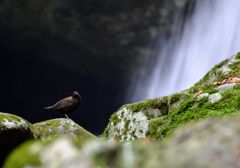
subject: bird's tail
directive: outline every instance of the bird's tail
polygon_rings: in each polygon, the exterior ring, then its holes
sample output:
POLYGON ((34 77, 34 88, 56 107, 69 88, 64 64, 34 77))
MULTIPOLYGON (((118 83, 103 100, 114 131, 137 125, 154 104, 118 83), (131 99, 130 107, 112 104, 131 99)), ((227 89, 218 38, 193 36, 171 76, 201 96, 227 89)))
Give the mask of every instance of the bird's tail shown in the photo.
POLYGON ((43 108, 45 110, 52 110, 53 108, 54 107, 51 106, 43 108))

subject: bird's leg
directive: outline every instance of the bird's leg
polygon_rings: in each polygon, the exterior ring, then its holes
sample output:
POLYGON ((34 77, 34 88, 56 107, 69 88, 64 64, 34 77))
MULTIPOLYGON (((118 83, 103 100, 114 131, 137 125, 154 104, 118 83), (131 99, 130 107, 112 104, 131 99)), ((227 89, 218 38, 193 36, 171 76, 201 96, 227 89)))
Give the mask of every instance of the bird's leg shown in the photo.
POLYGON ((70 119, 67 115, 66 113, 65 115, 67 119, 70 119))

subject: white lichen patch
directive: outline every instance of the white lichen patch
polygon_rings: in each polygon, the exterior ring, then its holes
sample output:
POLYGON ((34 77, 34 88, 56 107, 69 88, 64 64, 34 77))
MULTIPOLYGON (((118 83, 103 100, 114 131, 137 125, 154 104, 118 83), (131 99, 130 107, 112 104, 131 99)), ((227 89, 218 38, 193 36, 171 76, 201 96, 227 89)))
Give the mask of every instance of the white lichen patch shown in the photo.
POLYGON ((109 124, 109 128, 108 133, 109 138, 112 138, 117 139, 121 141, 128 141, 136 139, 145 137, 148 130, 148 120, 144 112, 137 112, 133 113, 130 109, 124 108, 123 108, 116 113, 118 120, 119 121, 113 121, 109 124))
MULTIPOLYGON (((74 147, 70 141, 65 138, 61 138, 63 139, 56 140, 50 147, 47 147, 47 149, 42 151, 40 154, 40 156, 41 160, 45 163, 49 162, 49 164, 51 160, 68 160, 68 158, 71 158, 76 156, 78 152, 78 150, 74 147)), ((55 167, 56 166, 52 166, 48 165, 51 167, 55 167)))
POLYGON ((12 121, 6 120, 8 119, 3 119, 2 124, 7 128, 11 128, 16 127, 16 123, 12 121))
POLYGON ((98 153, 105 153, 103 152, 108 151, 116 147, 116 143, 115 142, 110 140, 106 141, 97 140, 97 141, 95 140, 91 140, 93 141, 90 141, 83 146, 82 145, 81 151, 82 155, 86 157, 90 157, 98 153))
POLYGON ((60 135, 64 135, 64 134, 66 131, 65 127, 62 125, 58 126, 56 129, 58 134, 60 135))
POLYGON ((78 138, 79 136, 82 137, 95 137, 73 121, 68 119, 52 119, 54 120, 50 120, 39 123, 35 123, 33 126, 37 135, 38 138, 42 140, 46 140, 58 137, 66 136, 71 138, 74 139, 78 138))
POLYGON ((82 168, 91 167, 93 166, 90 159, 88 163, 88 159, 83 157, 80 151, 73 143, 70 139, 66 138, 60 138, 53 143, 46 146, 40 145, 33 145, 31 148, 32 152, 38 154, 39 159, 41 164, 37 166, 29 166, 28 164, 28 168, 50 168, 48 167, 55 168, 63 168, 67 167, 76 168, 82 168))
POLYGON ((76 131, 79 129, 77 124, 75 124, 72 120, 68 120, 64 119, 65 120, 61 120, 57 127, 54 129, 56 129, 56 133, 61 136, 66 135, 70 136, 71 137, 76 137, 76 131))
POLYGON ((29 125, 28 124, 26 121, 22 120, 14 120, 10 118, 11 119, 8 119, 4 118, 1 122, 0 120, 0 124, 3 125, 1 126, 6 128, 9 129, 16 128, 20 128, 27 129, 29 125))
POLYGON ((62 137, 49 144, 34 143, 31 147, 29 152, 33 155, 37 156, 40 162, 40 164, 36 166, 27 165, 24 167, 29 168, 67 168, 65 167, 72 168, 88 168, 97 167, 93 161, 93 159, 96 155, 101 153, 105 153, 105 151, 110 151, 116 148, 116 143, 112 141, 91 140, 80 148, 76 146, 72 140, 66 137, 62 137))

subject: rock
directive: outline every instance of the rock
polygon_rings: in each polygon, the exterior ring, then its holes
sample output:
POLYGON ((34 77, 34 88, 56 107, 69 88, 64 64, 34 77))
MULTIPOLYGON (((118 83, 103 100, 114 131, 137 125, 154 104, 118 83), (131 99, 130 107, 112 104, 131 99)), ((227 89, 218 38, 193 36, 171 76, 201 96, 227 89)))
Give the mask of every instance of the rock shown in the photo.
POLYGON ((210 167, 223 168, 227 167, 231 168, 240 167, 240 161, 239 163, 240 154, 240 144, 239 140, 240 136, 240 128, 239 124, 240 120, 240 115, 235 116, 221 120, 217 119, 213 120, 208 120, 195 124, 188 125, 177 130, 173 137, 168 144, 169 148, 168 147, 169 152, 173 154, 171 158, 180 167, 191 167, 192 164, 195 167, 210 167), (178 152, 185 153, 182 155, 178 152))
POLYGON ((59 138, 61 139, 56 139, 56 140, 49 143, 35 142, 30 142, 22 146, 14 152, 11 154, 10 158, 6 163, 4 167, 7 168, 13 167, 16 168, 22 168, 26 167, 33 168, 65 168, 69 167, 74 168, 80 167, 78 168, 91 168, 91 163, 88 162, 88 160, 83 160, 79 154, 79 149, 78 149, 76 144, 74 144, 72 140, 67 138, 59 138))
POLYGON ((181 168, 192 167, 193 164, 195 168, 211 167, 212 168, 233 168, 240 167, 239 157, 240 159, 240 124, 240 115, 222 119, 209 119, 196 123, 192 123, 177 129, 177 130, 166 144, 162 144, 149 140, 146 146, 140 141, 129 143, 122 143, 118 144, 108 140, 102 140, 98 139, 90 141, 80 146, 74 140, 67 138, 59 138, 50 142, 34 142, 25 144, 18 148, 10 155, 5 163, 4 168, 23 168, 27 167, 42 168, 63 168, 67 167, 76 168, 93 168, 98 167, 121 168, 130 168, 134 167, 143 168, 147 168, 151 167, 155 168, 181 168))
POLYGON ((80 126, 70 119, 66 119, 62 118, 63 119, 54 119, 33 124, 34 130, 35 135, 37 139, 46 140, 59 137, 66 136, 70 138, 83 140, 84 141, 85 140, 94 138, 95 136, 80 126))
POLYGON ((34 139, 34 135, 32 131, 32 127, 31 124, 22 118, 15 115, 10 114, 6 113, 0 113, 0 168, 2 164, 7 155, 16 147, 27 140, 34 139))
MULTIPOLYGON (((66 137, 72 140, 78 141, 78 145, 88 140, 92 139, 96 139, 94 135, 84 129, 70 119, 54 119, 37 123, 32 125, 27 121, 15 115, 4 113, 0 113, 0 167, 3 162, 10 152, 15 148, 24 142, 30 140, 34 140, 38 139, 46 143, 52 141, 57 138, 62 137, 66 137)), ((61 150, 69 154, 67 150, 63 144, 63 149, 60 145, 61 150)), ((21 155, 22 159, 30 155, 21 155)), ((13 166, 14 168, 17 166, 13 166)))
POLYGON ((117 152, 121 152, 115 149, 119 146, 111 141, 102 141, 96 139, 88 142, 82 146, 79 146, 79 140, 72 141, 74 140, 66 137, 62 137, 48 142, 47 143, 42 141, 29 142, 21 146, 12 153, 5 163, 4 168, 22 168, 26 167, 31 168, 31 167, 38 168, 85 168, 104 167, 108 167, 104 160, 105 157, 107 161, 111 161, 111 159, 116 157, 112 152, 116 151, 117 152), (97 160, 102 161, 99 164, 97 160))
POLYGON ((235 67, 239 65, 240 58, 239 60, 239 57, 240 53, 236 53, 238 54, 232 56, 231 58, 223 60, 223 61, 211 69, 198 84, 203 84, 203 83, 207 84, 211 84, 215 82, 221 81, 225 79, 231 78, 233 76, 238 76, 237 73, 237 67, 235 67))
POLYGON ((59 168, 87 168, 106 167, 113 168, 142 167, 146 167, 151 166, 158 167, 159 161, 156 159, 160 159, 159 155, 160 151, 154 149, 160 149, 160 145, 154 144, 149 144, 149 147, 145 146, 141 144, 116 144, 110 141, 100 141, 100 140, 88 142, 80 148, 74 142, 69 139, 65 138, 61 138, 47 144, 37 143, 25 144, 12 153, 5 163, 4 168, 22 168, 26 167, 43 168, 52 168, 56 167, 59 168))
POLYGON ((232 89, 235 87, 236 83, 228 83, 224 84, 220 86, 217 87, 216 90, 221 93, 227 90, 232 89))
POLYGON ((65 138, 61 138, 47 144, 37 143, 25 144, 13 152, 5 163, 4 168, 22 168, 26 167, 43 168, 55 168, 53 167, 62 168, 90 168, 101 167, 118 168, 137 167, 141 168, 146 167, 161 167, 160 161, 156 159, 162 160, 159 156, 160 150, 155 149, 161 149, 161 146, 158 144, 149 144, 148 148, 146 145, 138 144, 116 144, 110 141, 93 141, 89 142, 80 148, 74 142, 69 139, 65 138))
POLYGON ((215 103, 221 100, 222 99, 222 95, 219 93, 215 93, 210 95, 208 100, 210 101, 208 102, 215 103))
POLYGON ((151 100, 147 100, 131 104, 125 105, 121 108, 112 116, 110 120, 111 120, 109 124, 105 130, 105 134, 107 138, 112 138, 118 141, 128 141, 146 137, 149 127, 149 121, 150 119, 165 116, 169 113, 169 110, 173 110, 177 108, 181 102, 189 96, 187 93, 183 92, 182 93, 174 94, 168 97, 164 97, 158 98, 151 100))
POLYGON ((114 138, 121 141, 127 141, 140 138, 147 138, 165 141, 177 127, 183 124, 194 121, 217 116, 221 117, 239 112, 240 92, 240 85, 236 85, 230 84, 219 86, 215 84, 216 82, 229 80, 230 79, 237 79, 240 75, 240 53, 238 53, 230 58, 223 61, 214 67, 198 82, 190 88, 181 92, 171 95, 158 98, 145 100, 140 102, 124 105, 112 115, 103 135, 109 138, 114 138), (131 116, 137 113, 144 114, 144 123, 147 123, 142 134, 138 137, 134 136, 135 131, 129 130, 129 122, 132 129, 140 125, 137 121, 141 120, 141 118, 129 121, 127 116, 124 115, 119 118, 119 113, 125 108, 131 116), (201 91, 202 94, 198 95, 201 91))
POLYGON ((204 98, 209 97, 209 93, 203 93, 199 95, 195 98, 198 100, 200 100, 204 98))
POLYGON ((222 74, 220 73, 227 74, 232 70, 229 68, 229 64, 230 63, 226 64, 221 67, 216 71, 217 73, 218 74, 222 74))
POLYGON ((114 121, 110 122, 108 133, 109 134, 109 138, 114 138, 115 140, 122 141, 128 141, 133 140, 137 138, 141 138, 145 137, 146 133, 148 129, 148 120, 146 116, 142 111, 134 113, 129 109, 127 108, 123 108, 116 113, 116 120, 118 121, 117 123, 114 121))

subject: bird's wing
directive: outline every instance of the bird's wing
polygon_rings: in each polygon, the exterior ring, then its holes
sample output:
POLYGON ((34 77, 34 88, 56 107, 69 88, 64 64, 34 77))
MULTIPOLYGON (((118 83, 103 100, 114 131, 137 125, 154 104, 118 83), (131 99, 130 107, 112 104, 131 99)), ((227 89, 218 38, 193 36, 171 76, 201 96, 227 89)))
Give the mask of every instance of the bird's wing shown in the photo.
POLYGON ((56 110, 62 109, 67 107, 68 106, 72 104, 72 98, 70 97, 66 97, 68 98, 65 98, 59 101, 53 105, 53 109, 56 110))

